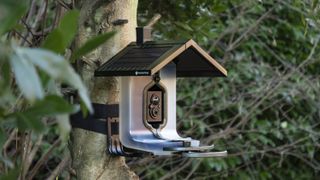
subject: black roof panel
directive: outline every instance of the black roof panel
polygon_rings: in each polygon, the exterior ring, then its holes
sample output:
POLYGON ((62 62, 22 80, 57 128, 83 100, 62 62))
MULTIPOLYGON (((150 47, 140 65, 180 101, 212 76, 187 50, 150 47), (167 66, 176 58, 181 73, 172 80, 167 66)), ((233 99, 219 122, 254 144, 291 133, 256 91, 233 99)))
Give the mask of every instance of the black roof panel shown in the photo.
POLYGON ((177 76, 215 76, 225 76, 226 72, 222 66, 218 64, 215 60, 206 53, 193 41, 189 40, 190 41, 176 42, 146 42, 141 46, 137 46, 136 43, 131 43, 117 54, 101 66, 95 71, 95 76, 149 76, 155 73, 171 61, 175 62, 177 66, 177 76))

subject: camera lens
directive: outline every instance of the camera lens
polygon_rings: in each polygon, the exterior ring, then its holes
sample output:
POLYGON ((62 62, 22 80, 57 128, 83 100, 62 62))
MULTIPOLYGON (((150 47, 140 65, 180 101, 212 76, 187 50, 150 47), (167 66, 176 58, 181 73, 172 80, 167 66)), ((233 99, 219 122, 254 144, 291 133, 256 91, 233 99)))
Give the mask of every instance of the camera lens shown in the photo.
POLYGON ((150 103, 154 105, 158 105, 160 101, 160 99, 157 95, 153 94, 150 99, 150 103))
POLYGON ((149 110, 150 117, 155 118, 159 115, 159 108, 153 108, 149 110))

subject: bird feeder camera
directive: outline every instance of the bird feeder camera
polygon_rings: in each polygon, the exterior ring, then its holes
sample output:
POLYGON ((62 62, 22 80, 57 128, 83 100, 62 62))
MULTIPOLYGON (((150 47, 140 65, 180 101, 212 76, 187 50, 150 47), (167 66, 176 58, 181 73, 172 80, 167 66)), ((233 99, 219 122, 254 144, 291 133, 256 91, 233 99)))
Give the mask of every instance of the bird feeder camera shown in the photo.
POLYGON ((95 77, 108 76, 117 76, 120 80, 120 96, 119 105, 113 108, 116 113, 110 113, 106 119, 106 133, 108 136, 108 152, 115 155, 132 156, 139 155, 145 153, 150 153, 154 155, 181 155, 185 157, 212 157, 227 156, 227 151, 217 152, 212 152, 213 145, 205 146, 201 146, 199 140, 192 139, 191 137, 182 137, 177 133, 176 106, 176 79, 180 77, 223 77, 227 76, 227 71, 197 44, 192 40, 177 42, 159 42, 151 40, 151 29, 143 27, 137 27, 137 41, 131 43, 95 71, 95 77))

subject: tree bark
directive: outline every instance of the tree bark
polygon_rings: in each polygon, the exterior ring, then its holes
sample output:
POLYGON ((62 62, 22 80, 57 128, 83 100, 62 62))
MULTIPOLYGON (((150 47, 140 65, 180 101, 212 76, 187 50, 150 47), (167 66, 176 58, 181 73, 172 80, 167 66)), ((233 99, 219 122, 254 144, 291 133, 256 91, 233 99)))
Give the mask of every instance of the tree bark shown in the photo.
MULTIPOLYGON (((92 37, 99 34, 111 31, 116 31, 117 33, 101 47, 78 60, 77 68, 89 90, 92 102, 104 104, 113 104, 119 102, 119 90, 118 79, 114 77, 106 78, 97 78, 93 77, 94 70, 100 65, 109 59, 123 48, 129 43, 135 40, 135 32, 138 0, 77 0, 75 6, 80 10, 79 27, 79 33, 75 42, 75 47, 79 47, 92 37), (118 19, 127 19, 128 23, 121 25, 113 25, 113 22, 118 19)), ((127 166, 123 157, 117 157, 111 156, 106 152, 107 146, 107 139, 105 135, 100 134, 76 128, 72 130, 70 137, 70 144, 69 148, 71 153, 72 161, 72 167, 76 173, 77 179, 83 179, 88 180, 95 179, 139 179, 127 166)))

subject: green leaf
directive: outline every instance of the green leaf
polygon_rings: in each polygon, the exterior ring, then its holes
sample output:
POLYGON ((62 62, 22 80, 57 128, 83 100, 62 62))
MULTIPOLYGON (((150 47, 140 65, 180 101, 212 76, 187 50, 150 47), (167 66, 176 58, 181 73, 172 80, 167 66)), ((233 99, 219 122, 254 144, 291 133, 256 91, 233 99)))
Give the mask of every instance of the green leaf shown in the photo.
POLYGON ((86 87, 85 87, 77 73, 74 70, 70 65, 68 61, 64 60, 64 58, 63 57, 49 51, 41 49, 36 49, 24 48, 20 47, 22 48, 18 48, 18 52, 35 65, 37 66, 46 73, 52 78, 67 84, 77 89, 80 97, 90 112, 94 112, 93 111, 86 87))
POLYGON ((11 90, 11 83, 12 75, 9 61, 6 58, 2 63, 0 58, 0 75, 1 73, 0 80, 0 85, 1 89, 0 94, 0 118, 5 110, 1 108, 2 105, 6 106, 5 104, 9 102, 12 96, 10 95, 12 91, 11 90))
POLYGON ((7 61, 2 64, 0 65, 3 67, 0 67, 1 71, 0 72, 2 72, 3 80, 2 78, 3 82, 3 86, 9 87, 8 86, 10 85, 11 75, 10 69, 10 65, 8 61, 7 61))
POLYGON ((52 78, 57 79, 63 79, 69 69, 69 62, 65 61, 63 57, 51 52, 46 50, 33 48, 34 49, 28 48, 19 47, 18 49, 17 47, 17 53, 24 57, 33 64, 37 66, 46 73, 52 78))
POLYGON ((20 112, 18 112, 14 114, 14 115, 16 122, 17 125, 20 130, 29 130, 27 129, 34 130, 36 132, 40 132, 38 133, 44 132, 45 128, 45 126, 44 124, 39 117, 31 117, 20 112))
POLYGON ((54 115, 70 113, 75 112, 79 109, 77 108, 76 108, 72 105, 71 105, 65 100, 61 97, 56 95, 48 95, 50 96, 46 96, 43 100, 38 101, 30 108, 23 112, 26 116, 33 117, 40 117, 54 115))
POLYGON ((227 8, 228 10, 228 7, 221 3, 215 3, 213 6, 213 11, 217 13, 220 13, 226 10, 227 8))
POLYGON ((68 11, 61 21, 59 27, 58 27, 63 33, 63 40, 66 44, 70 44, 72 41, 77 32, 78 28, 78 23, 79 11, 77 10, 70 10, 72 11, 68 11))
POLYGON ((116 33, 114 32, 107 32, 109 33, 102 34, 95 37, 89 40, 81 47, 74 52, 71 57, 71 62, 73 62, 78 58, 81 56, 85 55, 95 49, 99 46, 104 43, 109 39, 116 33))
POLYGON ((55 29, 48 35, 44 42, 42 47, 46 49, 50 50, 57 53, 63 53, 67 45, 65 45, 63 40, 63 36, 62 32, 58 29, 55 29))
POLYGON ((88 111, 83 101, 80 101, 80 107, 83 117, 87 117, 88 113, 88 111))
POLYGON ((44 97, 44 93, 42 88, 40 79, 33 64, 25 58, 25 57, 18 53, 13 53, 13 54, 10 59, 10 63, 16 79, 17 84, 19 88, 25 97, 27 99, 31 102, 33 102, 37 99, 40 99, 44 97))
POLYGON ((49 95, 51 96, 47 96, 44 100, 38 102, 32 107, 23 113, 28 117, 41 117, 51 115, 55 115, 60 129, 60 136, 62 139, 66 139, 67 135, 71 129, 68 118, 68 114, 73 113, 79 110, 77 107, 70 104, 65 100, 61 97, 53 95, 49 95))
POLYGON ((44 42, 42 47, 53 51, 57 53, 64 53, 65 49, 70 45, 75 36, 77 32, 77 22, 79 15, 79 11, 77 10, 71 10, 63 17, 58 27, 53 31, 48 36, 44 42))
POLYGON ((1 21, 0 30, 0 36, 1 36, 8 31, 14 27, 18 21, 25 13, 27 9, 26 1, 17 1, 7 0, 3 0, 1 1, 0 2, 0 23, 1 21))
MULTIPOLYGON (((64 115, 72 113, 80 109, 75 106, 71 105, 65 100, 61 97, 56 95, 49 95, 44 98, 44 99, 37 101, 34 105, 23 112, 18 112, 8 115, 8 117, 13 117, 16 119, 16 123, 20 129, 31 129, 36 131, 37 132, 42 132, 45 130, 45 126, 41 120, 41 118, 47 116, 64 115)), ((71 128, 65 127, 69 130, 71 128)))

